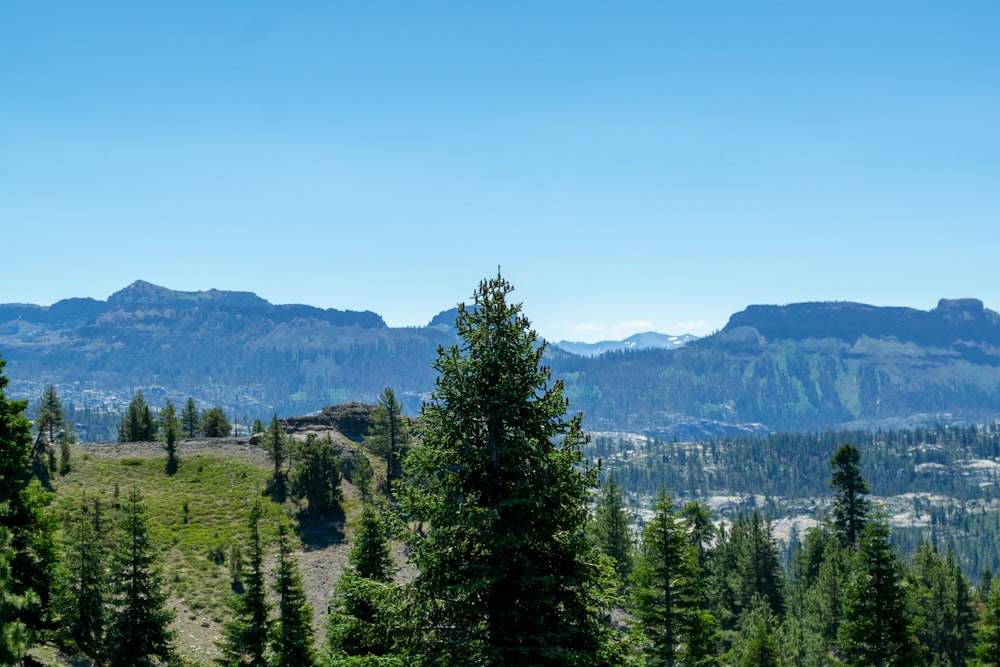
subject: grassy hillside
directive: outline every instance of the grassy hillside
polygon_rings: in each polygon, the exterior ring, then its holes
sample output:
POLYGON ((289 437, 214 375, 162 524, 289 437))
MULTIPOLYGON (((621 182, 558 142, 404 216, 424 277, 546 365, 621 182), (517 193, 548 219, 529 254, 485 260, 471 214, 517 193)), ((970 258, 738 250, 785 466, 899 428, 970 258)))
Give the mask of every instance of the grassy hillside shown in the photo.
MULTIPOLYGON (((122 501, 133 486, 141 492, 150 518, 151 538, 162 547, 164 579, 171 596, 171 607, 176 611, 177 649, 192 664, 208 664, 217 653, 214 645, 227 612, 225 601, 232 593, 228 556, 232 545, 242 545, 247 513, 254 498, 260 496, 273 467, 263 449, 233 440, 179 442, 180 467, 172 477, 165 474, 165 455, 159 443, 79 445, 72 452, 72 470, 65 476, 53 475, 54 505, 65 526, 69 517, 93 516, 96 499, 104 522, 113 520, 119 495, 122 501)), ((350 545, 343 532, 361 508, 353 486, 344 481, 346 517, 300 523, 295 504, 280 505, 265 498, 262 530, 270 544, 281 520, 290 520, 299 538, 297 557, 314 613, 318 637, 322 636, 323 620, 333 585, 346 562, 350 545)), ((267 568, 273 566, 273 553, 268 553, 267 568)), ((43 656, 46 662, 58 659, 54 655, 43 656)))

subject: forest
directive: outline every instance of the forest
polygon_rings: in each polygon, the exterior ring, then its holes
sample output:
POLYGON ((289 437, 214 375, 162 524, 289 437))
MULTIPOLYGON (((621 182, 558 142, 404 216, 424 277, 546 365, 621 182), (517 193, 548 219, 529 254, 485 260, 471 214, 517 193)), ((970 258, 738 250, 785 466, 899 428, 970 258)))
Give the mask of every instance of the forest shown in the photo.
MULTIPOLYGON (((564 384, 544 363, 545 347, 509 295, 513 288, 499 275, 480 284, 472 307, 457 310, 458 343, 441 348, 433 365, 438 381, 416 424, 405 418, 391 388, 383 391, 364 442, 343 451, 328 437, 289 438, 276 417, 254 423, 255 438, 240 454, 267 461, 262 468, 183 453, 184 437, 204 427, 208 413, 169 404, 155 414, 138 393, 117 426, 121 443, 156 438, 163 456, 156 462, 116 453, 115 470, 143 470, 145 483, 103 494, 92 486, 66 496, 73 476, 91 468, 110 482, 97 454, 75 444, 54 392, 43 395, 33 423, 26 418, 27 401, 8 400, 0 364, 0 664, 47 664, 52 653, 100 665, 597 665, 1000 665, 1000 587, 993 589, 989 567, 978 573, 974 587, 963 570, 964 554, 945 532, 932 532, 905 557, 893 540, 894 530, 873 496, 920 489, 920 475, 996 454, 998 434, 990 427, 883 433, 848 432, 701 443, 696 447, 652 441, 628 447, 613 439, 587 438, 583 414, 568 415, 564 384), (709 488, 762 497, 813 498, 825 491, 827 510, 821 520, 796 538, 784 564, 766 502, 719 517, 696 497, 709 488), (211 656, 192 656, 177 633, 176 599, 192 599, 213 586, 223 591, 218 638, 211 656), (350 553, 339 572, 328 573, 328 609, 309 608, 301 567, 305 548, 349 535, 350 553), (188 564, 166 577, 162 554, 191 542, 188 564), (650 495, 650 511, 637 523, 626 499, 650 495), (909 465, 915 476, 899 480, 886 472, 909 465), (212 512, 227 513, 223 523, 207 525, 212 512), (233 495, 250 490, 249 504, 233 495)), ((948 490, 960 502, 993 501, 992 490, 957 478, 948 490)))

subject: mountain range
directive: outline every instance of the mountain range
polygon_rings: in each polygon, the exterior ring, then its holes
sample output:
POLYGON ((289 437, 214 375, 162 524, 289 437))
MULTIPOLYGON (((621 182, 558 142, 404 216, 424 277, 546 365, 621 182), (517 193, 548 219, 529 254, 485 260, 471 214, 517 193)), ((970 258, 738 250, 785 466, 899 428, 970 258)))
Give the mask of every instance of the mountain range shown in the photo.
MULTIPOLYGON (((975 299, 942 300, 931 311, 843 302, 753 305, 734 315, 720 332, 676 346, 639 349, 643 340, 622 341, 622 349, 579 348, 564 342, 547 347, 545 361, 565 383, 572 410, 583 410, 589 430, 638 432, 679 438, 766 431, 893 427, 935 422, 984 422, 1000 418, 1000 315, 975 299)), ((63 401, 90 411, 119 412, 139 388, 152 406, 193 397, 200 406, 221 405, 240 422, 309 413, 328 405, 352 401, 373 402, 386 386, 393 387, 407 413, 415 414, 432 391, 435 375, 432 366, 438 347, 455 343, 454 309, 443 311, 421 327, 389 328, 377 313, 273 304, 249 292, 218 291, 180 292, 138 281, 103 300, 69 298, 47 307, 27 304, 0 304, 0 352, 8 361, 9 395, 36 400, 46 385, 55 385, 63 401)))

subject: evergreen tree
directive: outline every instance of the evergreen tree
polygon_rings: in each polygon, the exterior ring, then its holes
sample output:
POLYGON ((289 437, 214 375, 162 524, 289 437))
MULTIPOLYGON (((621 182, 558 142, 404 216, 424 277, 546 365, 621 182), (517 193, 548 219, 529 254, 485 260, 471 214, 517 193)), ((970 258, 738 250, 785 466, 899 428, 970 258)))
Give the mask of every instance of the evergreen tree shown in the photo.
POLYGON ((391 483, 402 475, 401 460, 411 441, 409 425, 402 413, 402 409, 391 388, 386 387, 371 415, 373 421, 365 440, 366 446, 375 454, 385 459, 387 464, 387 482, 391 483))
POLYGON ((271 647, 272 657, 268 667, 308 667, 317 663, 313 644, 312 611, 306 601, 304 588, 300 574, 290 548, 287 527, 282 523, 279 527, 278 542, 278 558, 274 591, 277 595, 278 614, 272 629, 271 647))
POLYGON ((47 509, 51 497, 32 478, 30 460, 32 447, 31 424, 23 415, 28 401, 8 401, 5 391, 9 381, 2 371, 7 362, 0 357, 0 530, 6 530, 9 546, 5 550, 7 577, 5 597, 8 605, 5 627, 9 627, 11 645, 24 643, 30 648, 38 631, 46 625, 58 556, 54 537, 56 525, 47 509))
POLYGON ((985 603, 976 632, 976 639, 975 652, 981 667, 1000 667, 1000 587, 990 593, 985 603))
POLYGON ((392 617, 390 601, 392 593, 389 585, 394 567, 386 534, 386 526, 375 509, 366 504, 355 533, 353 546, 349 555, 350 568, 345 570, 338 582, 327 626, 327 649, 335 664, 349 664, 351 658, 363 659, 388 655, 394 643, 389 621, 392 617))
POLYGON ((219 438, 228 437, 232 431, 232 425, 225 415, 225 413, 221 407, 215 406, 204 411, 201 420, 203 435, 207 438, 219 438))
POLYGON ((836 490, 833 502, 834 514, 834 525, 838 536, 844 545, 856 545, 867 520, 868 504, 864 497, 869 491, 868 483, 861 474, 860 454, 856 447, 845 443, 837 451, 830 462, 834 469, 830 485, 836 490))
POLYGON ((472 308, 459 305, 456 323, 460 344, 440 351, 434 366, 439 374, 432 397, 422 410, 423 438, 403 460, 409 480, 400 490, 400 502, 410 518, 429 524, 429 532, 414 544, 414 561, 420 573, 415 588, 430 611, 420 630, 419 662, 440 665, 599 665, 612 649, 601 609, 599 572, 584 536, 589 490, 595 483, 595 470, 585 465, 579 448, 585 440, 581 416, 566 420, 562 381, 549 385, 550 371, 541 365, 544 346, 517 305, 507 304, 511 286, 499 276, 480 285, 472 308))
POLYGON ((182 431, 185 436, 190 439, 198 437, 201 432, 201 416, 193 398, 189 397, 186 402, 181 414, 181 421, 182 431))
POLYGON ((913 625, 908 613, 903 585, 903 566, 889 540, 889 528, 879 520, 867 523, 862 531, 853 570, 845 588, 843 600, 844 616, 840 629, 840 646, 843 660, 850 666, 885 666, 914 667, 923 663, 920 647, 913 638, 913 625))
POLYGON ((244 592, 230 599, 230 618, 224 622, 222 632, 223 640, 216 644, 222 655, 216 662, 221 667, 267 667, 266 651, 271 625, 269 619, 270 608, 268 603, 263 562, 264 548, 260 527, 263 509, 258 498, 251 508, 248 519, 247 536, 247 571, 240 576, 245 582, 244 592))
POLYGON ((39 433, 44 435, 49 443, 56 443, 56 435, 65 425, 63 409, 54 385, 50 385, 42 392, 35 422, 39 433))
POLYGON ((108 602, 107 577, 107 550, 97 514, 92 520, 81 518, 75 522, 71 531, 67 553, 63 604, 61 605, 63 630, 68 635, 79 652, 100 664, 104 657, 106 606, 108 602))
POLYGON ((968 585, 949 547, 946 560, 941 557, 936 548, 925 542, 915 552, 906 576, 909 590, 909 598, 918 630, 917 635, 924 649, 927 664, 940 665, 964 665, 973 655, 974 612, 972 608, 968 585))
POLYGON ((680 516, 687 522, 691 543, 696 551, 697 557, 696 561, 698 566, 702 571, 707 573, 710 568, 711 549, 718 537, 718 532, 711 518, 711 510, 701 503, 696 501, 688 501, 681 507, 680 516))
POLYGON ((632 540, 629 530, 629 519, 625 511, 621 488, 617 484, 613 474, 609 474, 606 480, 601 486, 601 492, 598 498, 593 521, 588 525, 588 533, 591 543, 614 561, 616 571, 624 583, 632 570, 632 540))
POLYGON ((641 547, 635 573, 635 613, 642 631, 649 642, 645 649, 648 663, 667 666, 703 664, 705 659, 711 654, 714 642, 712 617, 702 608, 703 592, 702 574, 697 565, 697 551, 691 543, 685 523, 675 516, 671 499, 662 489, 654 504, 654 514, 643 530, 641 547))
POLYGON ((251 433, 254 434, 263 433, 267 430, 261 419, 259 417, 254 419, 251 429, 251 433))
POLYGON ((781 570, 777 546, 772 533, 771 524, 761 518, 755 509, 749 516, 739 514, 729 531, 721 536, 719 545, 713 558, 716 600, 716 613, 724 632, 724 638, 728 643, 734 640, 732 633, 738 630, 740 616, 750 608, 755 596, 759 595, 767 601, 775 618, 783 618, 785 603, 784 599, 785 583, 781 570))
POLYGON ((151 658, 169 659, 172 654, 173 632, 168 628, 175 615, 166 607, 167 599, 157 561, 158 548, 150 541, 146 511, 138 490, 134 488, 127 496, 118 530, 117 540, 112 558, 110 608, 106 643, 108 666, 113 667, 130 667, 156 664, 151 658))
POLYGON ((152 412, 146 402, 142 390, 137 390, 119 426, 119 442, 153 441, 156 437, 157 427, 152 412))
POLYGON ((329 434, 321 438, 310 432, 305 441, 299 444, 298 453, 292 470, 290 488, 291 496, 297 500, 305 499, 308 504, 308 511, 318 515, 327 515, 340 511, 340 503, 342 499, 340 465, 339 459, 334 452, 331 438, 329 434))
POLYGON ((172 474, 176 472, 178 465, 176 446, 176 442, 181 433, 181 425, 177 415, 176 409, 172 402, 168 399, 164 408, 160 413, 160 429, 162 433, 164 441, 164 448, 167 454, 166 470, 168 474, 172 474))
POLYGON ((374 471, 369 458, 363 447, 358 447, 355 452, 353 467, 351 474, 351 481, 357 488, 361 496, 362 503, 367 503, 371 501, 372 497, 372 482, 374 475, 374 471))
POLYGON ((776 667, 780 664, 778 646, 775 638, 778 628, 777 620, 773 614, 769 601, 762 596, 755 595, 750 605, 740 619, 740 628, 741 638, 734 652, 738 657, 737 664, 741 667, 776 667))
POLYGON ((273 479, 277 480, 282 476, 281 468, 288 455, 289 441, 275 413, 272 419, 264 437, 263 445, 268 455, 274 466, 273 479))
MULTIPOLYGON (((32 644, 32 634, 21 617, 21 612, 25 607, 37 605, 37 598, 31 590, 19 595, 14 593, 15 582, 13 578, 12 566, 13 554, 11 532, 0 524, 0 665, 17 665, 25 655, 32 644)), ((5 508, 0 505, 0 517, 5 508)))

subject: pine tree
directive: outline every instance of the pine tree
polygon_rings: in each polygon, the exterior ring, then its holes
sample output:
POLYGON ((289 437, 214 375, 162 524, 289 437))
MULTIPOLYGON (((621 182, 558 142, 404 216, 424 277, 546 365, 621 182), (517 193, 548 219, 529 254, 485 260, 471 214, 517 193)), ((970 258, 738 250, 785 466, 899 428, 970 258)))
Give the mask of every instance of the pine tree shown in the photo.
POLYGON ((779 663, 779 655, 777 642, 775 636, 777 629, 777 622, 772 613, 769 602, 761 596, 756 595, 749 609, 744 613, 740 624, 742 636, 741 644, 736 652, 739 657, 738 662, 739 667, 776 667, 779 663))
POLYGON ((37 632, 46 625, 58 556, 54 535, 56 527, 53 517, 47 510, 50 498, 32 478, 30 457, 32 448, 31 423, 24 417, 27 401, 8 401, 5 391, 9 381, 2 371, 7 362, 0 357, 0 530, 6 530, 9 541, 6 592, 9 607, 4 626, 10 628, 12 646, 24 642, 30 647, 33 643, 37 632), (14 643, 14 634, 21 638, 14 643))
MULTIPOLYGON (((11 532, 0 524, 0 665, 18 665, 32 644, 32 633, 21 618, 21 611, 27 606, 37 605, 37 596, 30 590, 18 596, 13 591, 15 584, 12 571, 13 549, 11 532)), ((0 505, 0 517, 5 508, 0 505)))
POLYGON ((617 484, 613 474, 609 474, 602 486, 598 499, 593 520, 588 526, 588 534, 591 542, 603 553, 609 556, 615 562, 615 569, 624 583, 632 570, 632 540, 629 530, 629 520, 625 510, 621 488, 617 484))
POLYGON ((201 424, 203 435, 207 438, 219 438, 228 437, 232 431, 232 424, 227 418, 223 409, 219 406, 215 406, 204 411, 201 420, 201 424))
POLYGON ((95 518, 79 518, 73 526, 66 556, 66 570, 62 611, 63 630, 68 634, 78 651, 98 663, 103 662, 105 638, 106 608, 108 600, 107 580, 108 576, 106 538, 101 534, 99 517, 95 514, 95 518))
POLYGON ((339 459, 334 452, 331 438, 328 434, 321 439, 314 434, 309 434, 304 442, 300 443, 297 450, 297 456, 291 473, 290 486, 291 497, 297 500, 305 499, 308 504, 308 512, 319 515, 329 515, 340 511, 340 503, 342 499, 340 465, 339 459))
POLYGON ((107 660, 110 667, 130 667, 156 664, 151 658, 169 659, 172 654, 173 632, 168 628, 175 615, 166 607, 167 599, 157 561, 158 547, 150 540, 146 512, 140 493, 134 488, 126 497, 112 560, 111 601, 107 634, 107 660))
POLYGON ((375 454, 384 458, 387 464, 387 482, 391 483, 402 475, 401 460, 410 443, 411 438, 408 421, 402 415, 402 409, 395 397, 393 389, 386 387, 371 415, 373 421, 365 440, 366 446, 375 454))
POLYGON ((119 426, 119 442, 155 441, 157 427, 152 412, 146 402, 142 390, 137 390, 119 426))
POLYGON ((201 432, 201 416, 193 398, 189 397, 186 402, 181 414, 181 422, 183 434, 188 438, 195 438, 199 436, 201 432))
POLYGON ((584 535, 589 494, 596 481, 595 470, 585 465, 579 448, 585 440, 581 416, 566 420, 562 381, 549 385, 550 371, 541 365, 544 346, 517 305, 506 302, 511 286, 499 276, 480 285, 472 308, 459 305, 456 323, 460 344, 441 350, 434 365, 439 374, 431 400, 422 408, 422 440, 404 458, 405 482, 398 495, 406 515, 429 526, 429 532, 414 545, 414 561, 420 572, 415 591, 432 611, 420 629, 419 660, 436 665, 598 665, 610 648, 601 610, 598 571, 584 535))
POLYGON ((35 423, 40 435, 44 434, 48 443, 54 443, 58 432, 65 427, 64 414, 60 399, 53 385, 49 385, 44 391, 40 400, 35 423))
POLYGON ((976 632, 976 639, 975 652, 981 667, 1000 667, 1000 587, 990 593, 984 606, 976 632))
POLYGON ((241 577, 245 583, 245 591, 229 600, 230 618, 224 622, 222 632, 223 640, 217 644, 222 657, 215 662, 221 667, 267 667, 266 651, 271 625, 269 618, 270 608, 268 603, 263 562, 264 548, 260 527, 263 510, 258 498, 250 509, 247 530, 247 570, 241 577))
POLYGON ((671 498, 662 489, 654 504, 654 515, 645 526, 635 573, 635 613, 642 631, 650 643, 644 648, 648 663, 667 666, 699 664, 711 654, 715 642, 712 630, 713 623, 710 614, 701 607, 704 592, 702 574, 697 565, 697 551, 691 543, 685 523, 674 514, 671 498))
POLYGON ((363 503, 367 503, 371 501, 372 497, 372 482, 374 475, 374 471, 369 458, 363 447, 358 447, 355 453, 351 475, 351 482, 355 485, 359 492, 363 503))
POLYGON ((947 558, 942 558, 935 547, 925 542, 915 552, 906 576, 912 613, 917 620, 918 631, 917 635, 924 648, 927 664, 941 664, 964 665, 972 656, 974 625, 974 614, 971 603, 968 585, 949 547, 947 558))
POLYGON ((308 667, 317 663, 313 644, 312 611, 306 601, 303 583, 289 545, 289 538, 286 526, 282 523, 279 527, 278 542, 278 559, 276 572, 275 591, 278 601, 278 614, 272 629, 271 647, 272 657, 268 667, 308 667))
POLYGON ((903 585, 903 566, 889 540, 889 527, 878 520, 866 524, 862 531, 853 570, 845 588, 843 602, 844 616, 840 629, 840 649, 845 662, 852 666, 883 666, 915 667, 923 663, 920 647, 913 638, 913 627, 908 613, 903 585))
POLYGON ((176 447, 176 442, 181 432, 181 425, 176 413, 176 409, 172 402, 168 399, 164 408, 160 413, 160 429, 162 433, 164 441, 164 448, 167 454, 166 468, 167 474, 174 474, 178 467, 178 463, 176 447))
POLYGON ((394 566, 384 523, 376 510, 366 504, 355 533, 353 546, 349 555, 350 568, 345 570, 338 582, 327 625, 326 648, 334 664, 347 663, 353 658, 370 658, 389 655, 394 643, 389 621, 393 617, 391 601, 394 592, 389 584, 394 566))
POLYGON ((755 596, 759 595, 766 599, 775 617, 783 618, 785 603, 784 599, 785 581, 781 571, 778 551, 770 523, 762 519, 755 509, 749 516, 739 514, 729 531, 721 536, 719 545, 713 557, 717 617, 724 631, 724 639, 730 643, 733 638, 732 633, 738 630, 739 618, 750 606, 755 596))
POLYGON ((833 502, 834 514, 834 524, 837 534, 843 545, 856 545, 867 521, 868 504, 864 497, 869 491, 868 483, 861 474, 860 452, 850 444, 843 444, 830 461, 834 469, 830 485, 836 490, 833 502))
POLYGON ((288 455, 288 439, 275 413, 264 436, 263 445, 268 455, 274 466, 273 479, 277 480, 282 476, 281 468, 288 455))

